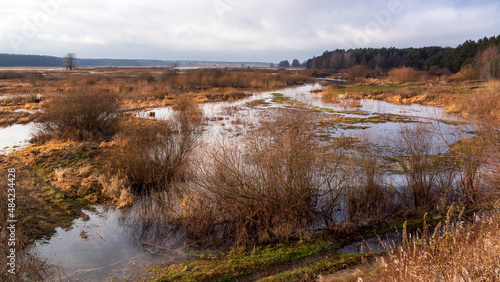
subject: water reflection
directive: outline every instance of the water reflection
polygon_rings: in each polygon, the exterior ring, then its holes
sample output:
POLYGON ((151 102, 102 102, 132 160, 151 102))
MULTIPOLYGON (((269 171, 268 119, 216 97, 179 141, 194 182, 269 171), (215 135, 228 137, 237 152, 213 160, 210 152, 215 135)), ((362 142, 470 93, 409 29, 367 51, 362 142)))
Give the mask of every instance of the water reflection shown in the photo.
MULTIPOLYGON (((429 106, 424 106, 416 104, 402 105, 375 100, 361 99, 363 100, 340 99, 338 103, 329 103, 322 100, 320 94, 310 93, 310 90, 323 88, 322 84, 317 83, 296 87, 291 87, 275 91, 262 92, 242 100, 227 102, 209 103, 201 105, 205 120, 205 139, 209 140, 223 136, 227 138, 237 137, 245 133, 248 126, 258 124, 263 112, 266 108, 287 107, 280 103, 273 102, 273 93, 281 93, 285 97, 295 100, 320 109, 324 115, 341 116, 353 119, 361 119, 348 126, 338 124, 330 126, 327 130, 331 137, 339 137, 343 136, 358 137, 368 134, 375 140, 389 140, 394 138, 402 127, 402 123, 393 121, 377 122, 365 122, 366 119, 377 117, 387 114, 393 115, 397 119, 405 122, 409 121, 429 124, 437 133, 435 138, 436 146, 436 154, 447 152, 449 145, 454 143, 464 138, 472 138, 474 134, 463 134, 463 132, 474 131, 473 126, 457 126, 458 117, 446 115, 445 109, 429 106), (265 102, 264 106, 247 106, 248 102, 260 100, 265 102)), ((156 118, 165 119, 171 118, 173 112, 171 107, 152 109, 156 118)), ((140 112, 138 115, 144 117, 148 116, 148 112, 140 112)))
MULTIPOLYGON (((53 263, 63 268, 69 280, 81 279, 85 281, 94 280, 100 281, 105 278, 114 277, 122 279, 144 274, 144 267, 150 264, 160 264, 185 260, 187 256, 186 252, 181 251, 180 246, 174 239, 170 245, 162 244, 164 252, 154 252, 149 244, 159 244, 152 237, 153 233, 143 234, 143 230, 153 230, 145 228, 149 221, 136 220, 135 216, 141 216, 136 211, 140 205, 136 205, 133 209, 124 211, 100 206, 96 207, 94 211, 84 211, 88 218, 75 220, 71 228, 67 230, 56 228, 56 234, 47 241, 39 241, 32 247, 32 252, 42 258, 48 259, 53 263)), ((168 234, 156 231, 155 237, 169 238, 168 234)), ((169 239, 163 239, 164 244, 169 239)))
POLYGON ((31 132, 36 128, 36 123, 29 123, 31 124, 23 125, 17 124, 9 127, 0 129, 0 155, 7 155, 16 150, 29 145, 29 140, 31 136, 31 132))

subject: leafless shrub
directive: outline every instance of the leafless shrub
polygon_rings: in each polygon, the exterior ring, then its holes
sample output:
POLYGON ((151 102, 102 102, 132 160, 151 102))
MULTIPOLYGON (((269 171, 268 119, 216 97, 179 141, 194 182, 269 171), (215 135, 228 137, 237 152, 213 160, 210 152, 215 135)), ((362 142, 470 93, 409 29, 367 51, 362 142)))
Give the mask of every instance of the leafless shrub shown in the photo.
POLYGON ((375 144, 371 143, 367 137, 359 145, 353 157, 353 161, 351 169, 351 177, 349 182, 349 186, 346 190, 346 203, 347 219, 352 222, 360 224, 371 224, 380 222, 385 220, 387 216, 392 215, 387 212, 394 212, 395 205, 392 193, 390 193, 390 188, 383 184, 383 172, 379 163, 379 155, 375 148, 375 144))
POLYGON ((117 128, 119 118, 117 101, 115 96, 102 89, 87 87, 82 87, 78 88, 74 88, 66 94, 54 94, 50 100, 44 105, 43 112, 40 118, 40 125, 38 129, 38 135, 42 138, 51 138, 77 140, 99 139, 108 138, 114 135, 117 128))
POLYGON ((355 81, 356 79, 361 78, 367 78, 369 73, 368 69, 363 65, 356 65, 352 67, 348 69, 347 68, 347 72, 349 80, 355 81))
POLYGON ((409 125, 401 127, 398 135, 390 144, 392 156, 402 169, 406 178, 406 187, 404 188, 402 201, 407 202, 411 207, 418 208, 435 208, 440 196, 448 196, 442 194, 442 190, 444 183, 439 182, 446 179, 447 174, 451 168, 446 165, 446 161, 437 155, 438 151, 435 145, 437 136, 431 127, 421 124, 409 125))
POLYGON ((199 108, 189 100, 178 100, 173 120, 167 121, 152 121, 139 124, 131 123, 124 125, 118 137, 119 147, 113 154, 105 170, 108 175, 123 174, 129 181, 133 191, 142 192, 154 189, 162 189, 177 180, 181 180, 188 175, 189 156, 196 144, 201 132, 201 113, 199 108))
POLYGON ((198 170, 197 180, 191 183, 189 196, 183 198, 181 208, 179 222, 187 230, 188 236, 194 242, 204 244, 215 244, 228 243, 238 245, 254 244, 276 240, 282 241, 307 236, 309 227, 320 218, 327 224, 332 220, 332 210, 339 205, 345 178, 339 161, 342 150, 336 147, 323 148, 315 137, 316 130, 313 117, 309 112, 302 110, 280 110, 276 115, 266 116, 268 120, 263 126, 253 129, 244 145, 222 146, 211 151, 198 170))
POLYGON ((458 174, 457 192, 461 199, 465 204, 479 206, 488 196, 487 189, 483 180, 484 176, 481 171, 484 166, 487 156, 485 153, 485 144, 481 138, 463 140, 453 146, 451 152, 453 155, 458 174))

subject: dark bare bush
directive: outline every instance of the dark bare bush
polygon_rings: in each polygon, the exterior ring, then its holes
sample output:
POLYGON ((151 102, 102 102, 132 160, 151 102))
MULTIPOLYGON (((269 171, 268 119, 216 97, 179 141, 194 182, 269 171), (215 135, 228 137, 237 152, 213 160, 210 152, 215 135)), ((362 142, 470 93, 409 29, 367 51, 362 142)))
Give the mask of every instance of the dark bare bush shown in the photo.
POLYGON ((369 70, 363 65, 356 65, 352 67, 348 69, 347 68, 347 72, 349 80, 354 81, 359 78, 362 79, 367 78, 369 75, 369 70))
POLYGON ((453 178, 450 174, 450 170, 454 170, 454 166, 449 166, 445 158, 438 155, 439 152, 436 147, 437 136, 433 129, 423 124, 417 124, 402 127, 398 135, 391 143, 391 153, 394 159, 400 166, 404 173, 406 180, 406 186, 402 191, 402 200, 408 207, 430 209, 435 209, 437 204, 442 200, 441 197, 449 197, 443 193, 444 189, 449 187, 453 178))
POLYGON ((222 146, 210 152, 199 167, 197 178, 189 186, 189 193, 181 199, 178 221, 187 231, 188 238, 193 242, 206 245, 213 244, 249 245, 278 240, 281 241, 308 236, 310 227, 322 220, 326 225, 333 221, 333 211, 340 203, 345 176, 340 163, 342 149, 335 147, 325 147, 318 143, 312 114, 303 110, 281 110, 275 115, 267 117, 268 121, 259 128, 253 129, 244 144, 229 146, 222 146))
POLYGON ((125 124, 117 138, 119 144, 118 148, 113 154, 105 169, 107 175, 111 177, 118 175, 125 179, 134 192, 142 192, 165 189, 175 181, 187 179, 189 172, 189 157, 194 148, 201 133, 201 112, 198 106, 190 101, 183 98, 176 101, 176 111, 172 120, 166 121, 152 121, 139 124, 131 123, 125 124))
POLYGON ((456 186, 457 193, 463 203, 472 206, 480 206, 489 196, 485 185, 484 176, 481 172, 485 164, 487 158, 484 141, 480 138, 463 140, 453 146, 451 151, 454 157, 455 164, 457 169, 457 181, 456 186))
POLYGON ((390 216, 397 212, 397 206, 394 197, 395 194, 390 187, 385 186, 383 182, 383 172, 379 162, 379 155, 376 150, 375 145, 366 139, 358 147, 352 158, 353 162, 351 165, 351 177, 349 180, 349 186, 346 190, 346 209, 348 221, 358 224, 376 224, 384 221, 390 216))
POLYGON ((38 137, 43 138, 67 139, 72 140, 106 139, 112 137, 116 132, 120 115, 118 109, 118 104, 116 96, 103 89, 88 87, 72 88, 68 93, 52 95, 50 100, 44 105, 40 120, 40 124, 38 130, 38 137))

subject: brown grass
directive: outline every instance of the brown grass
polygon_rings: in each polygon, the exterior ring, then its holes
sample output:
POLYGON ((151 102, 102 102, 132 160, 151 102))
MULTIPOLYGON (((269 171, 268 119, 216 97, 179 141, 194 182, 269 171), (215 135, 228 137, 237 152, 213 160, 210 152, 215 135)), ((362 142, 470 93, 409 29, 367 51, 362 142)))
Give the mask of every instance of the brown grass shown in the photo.
POLYGON ((420 80, 420 76, 421 74, 419 72, 412 68, 404 67, 406 68, 400 68, 392 69, 388 74, 388 80, 392 82, 393 83, 399 83, 399 84, 411 82, 415 82, 420 80))
POLYGON ((448 212, 447 221, 437 226, 432 234, 428 226, 424 226, 423 233, 410 239, 403 233, 403 246, 399 248, 390 250, 387 259, 382 276, 382 280, 400 281, 500 281, 500 211, 497 203, 497 207, 492 214, 477 216, 472 224, 459 218, 457 222, 452 222, 450 216, 452 209, 448 212))

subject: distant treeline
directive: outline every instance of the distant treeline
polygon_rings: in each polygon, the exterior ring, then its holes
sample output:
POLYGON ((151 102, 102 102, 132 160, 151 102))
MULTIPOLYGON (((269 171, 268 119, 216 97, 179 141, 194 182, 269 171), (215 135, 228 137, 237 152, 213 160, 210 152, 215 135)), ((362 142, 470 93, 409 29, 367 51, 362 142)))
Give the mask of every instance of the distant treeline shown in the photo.
POLYGON ((362 48, 346 50, 325 51, 322 55, 308 60, 306 64, 309 69, 335 69, 337 70, 351 67, 355 65, 364 65, 372 69, 378 68, 389 69, 400 67, 411 67, 420 70, 427 70, 434 66, 441 68, 447 68, 453 72, 458 72, 463 67, 471 63, 473 58, 480 52, 485 50, 492 45, 500 45, 500 36, 486 37, 477 41, 469 40, 460 45, 455 48, 445 47, 439 47, 407 48, 402 49, 394 48, 362 48))
POLYGON ((62 58, 58 57, 49 56, 29 55, 0 54, 0 67, 58 67, 62 66, 63 62, 62 58))
MULTIPOLYGON (((247 67, 255 67, 268 66, 270 63, 256 62, 241 62, 195 61, 175 61, 153 60, 121 59, 98 59, 76 58, 76 66, 91 67, 105 67, 109 66, 128 67, 140 67, 171 66, 176 65, 180 67, 238 67, 242 66, 247 67)), ((59 57, 34 55, 0 54, 0 67, 63 67, 63 58, 59 57)))

